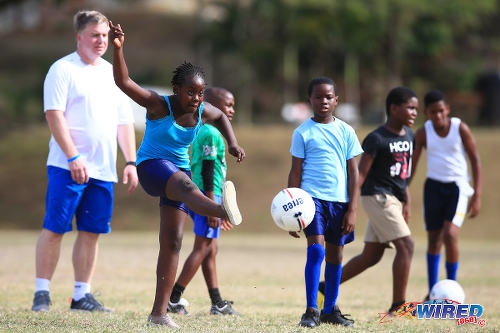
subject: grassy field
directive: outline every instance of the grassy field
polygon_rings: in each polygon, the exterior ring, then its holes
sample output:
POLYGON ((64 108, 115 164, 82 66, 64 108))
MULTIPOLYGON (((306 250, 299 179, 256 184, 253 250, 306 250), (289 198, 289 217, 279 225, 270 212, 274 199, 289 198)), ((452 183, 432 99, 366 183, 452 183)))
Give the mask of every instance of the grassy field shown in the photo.
MULTIPOLYGON (((114 309, 113 314, 91 314, 73 313, 68 310, 73 278, 71 259, 73 234, 64 238, 61 258, 51 286, 53 306, 49 313, 34 313, 30 311, 34 285, 34 246, 38 232, 9 231, 0 233, 0 331, 21 332, 156 332, 157 328, 146 326, 146 318, 150 311, 154 294, 156 257, 158 249, 155 232, 117 232, 102 238, 98 265, 93 283, 93 290, 101 294, 99 298, 106 306, 114 309)), ((190 301, 190 316, 173 316, 186 332, 311 332, 297 325, 305 306, 303 271, 305 260, 305 239, 296 240, 283 233, 271 235, 245 233, 236 229, 222 235, 218 260, 219 283, 223 297, 234 300, 234 306, 242 315, 238 317, 215 317, 209 315, 209 299, 201 273, 197 274, 183 295, 190 301)), ((357 324, 354 329, 334 328, 339 331, 403 332, 485 332, 500 331, 500 300, 497 295, 500 282, 500 243, 489 241, 467 241, 462 242, 463 254, 458 278, 467 293, 465 303, 477 303, 483 305, 486 326, 482 328, 469 324, 459 328, 453 320, 422 320, 398 318, 388 323, 379 323, 379 314, 388 309, 391 297, 391 263, 394 252, 389 249, 380 264, 341 286, 339 304, 345 313, 351 313, 357 324)), ((420 301, 426 292, 426 283, 423 239, 418 239, 408 290, 408 300, 420 301)), ((362 242, 358 241, 345 247, 345 260, 361 251, 362 242)), ((181 255, 182 263, 191 249, 193 238, 190 232, 185 237, 181 255)), ((334 327, 322 324, 313 332, 330 332, 334 327)))
MULTIPOLYGON (((0 331, 113 332, 157 331, 145 325, 145 320, 151 308, 154 292, 157 245, 158 211, 157 202, 148 197, 140 187, 131 196, 127 195, 125 185, 117 185, 112 234, 102 238, 100 256, 92 290, 101 292, 100 300, 116 311, 110 315, 79 314, 68 312, 73 276, 70 260, 73 236, 69 234, 64 241, 62 255, 52 285, 53 310, 49 313, 34 313, 30 311, 34 286, 34 248, 43 217, 46 182, 45 165, 48 148, 49 131, 45 125, 14 131, 0 138, 0 213, 0 331)), ((292 240, 272 223, 269 211, 272 198, 286 184, 290 163, 289 146, 293 127, 279 126, 247 126, 235 128, 238 138, 247 153, 247 159, 239 166, 229 157, 229 177, 237 185, 238 197, 245 222, 234 231, 223 235, 218 264, 222 296, 235 301, 235 308, 244 315, 236 318, 221 318, 208 316, 209 300, 201 275, 196 277, 185 293, 191 304, 191 316, 175 318, 186 332, 310 332, 297 326, 305 305, 303 271, 305 260, 305 240, 292 240)), ((335 328, 341 331, 419 332, 466 331, 500 331, 500 302, 499 298, 500 276, 500 225, 497 220, 500 215, 500 174, 496 169, 500 162, 498 151, 500 131, 493 129, 473 129, 482 159, 484 181, 482 210, 476 219, 466 221, 461 232, 461 255, 459 279, 467 294, 466 303, 480 303, 485 310, 486 327, 481 328, 470 324, 458 328, 452 320, 433 320, 429 321, 398 319, 390 323, 380 324, 378 313, 387 310, 391 297, 391 267, 393 252, 389 251, 381 263, 361 276, 342 285, 339 303, 344 312, 352 314, 357 323, 354 330, 335 328)), ((411 186, 413 212, 410 226, 416 239, 416 251, 412 268, 408 292, 408 301, 420 301, 426 292, 426 273, 424 256, 426 240, 422 220, 421 192, 425 171, 425 158, 411 186)), ((361 208, 358 213, 356 234, 357 240, 346 248, 344 257, 346 261, 361 250, 366 218, 361 208)), ((192 245, 191 223, 188 222, 181 260, 185 259, 192 245)), ((357 129, 360 140, 374 127, 357 129)), ((332 331, 332 327, 325 325, 314 330, 318 332, 332 331)))

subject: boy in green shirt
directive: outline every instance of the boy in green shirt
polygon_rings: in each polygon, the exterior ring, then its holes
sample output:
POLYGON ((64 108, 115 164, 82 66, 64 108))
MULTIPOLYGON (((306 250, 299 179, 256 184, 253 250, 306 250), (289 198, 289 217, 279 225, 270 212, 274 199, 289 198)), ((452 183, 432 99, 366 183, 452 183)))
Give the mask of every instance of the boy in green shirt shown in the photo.
MULTIPOLYGON (((167 311, 184 315, 188 314, 186 308, 188 301, 180 297, 188 284, 194 276, 197 270, 201 266, 212 304, 210 313, 214 315, 238 315, 231 305, 233 301, 222 300, 218 287, 216 267, 217 239, 220 235, 220 229, 228 230, 233 227, 228 221, 215 217, 202 216, 190 211, 194 224, 195 242, 191 253, 184 264, 182 271, 173 289, 168 306, 167 311)), ((201 129, 191 148, 192 162, 191 168, 193 181, 211 200, 221 203, 222 187, 226 177, 225 142, 220 132, 213 126, 207 123, 201 129)), ((204 101, 210 103, 224 112, 231 122, 234 114, 234 95, 226 89, 215 87, 205 89, 204 101)))

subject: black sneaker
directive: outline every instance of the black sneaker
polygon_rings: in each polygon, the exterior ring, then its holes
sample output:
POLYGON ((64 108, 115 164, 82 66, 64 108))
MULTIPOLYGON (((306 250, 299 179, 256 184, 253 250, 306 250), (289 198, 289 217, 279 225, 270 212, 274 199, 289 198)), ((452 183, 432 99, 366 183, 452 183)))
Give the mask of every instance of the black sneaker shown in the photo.
POLYGON ((392 314, 396 314, 396 313, 401 306, 405 304, 405 301, 402 302, 394 303, 393 303, 390 308, 389 307, 388 313, 392 314))
POLYGON ((184 298, 180 298, 179 302, 175 303, 173 303, 169 301, 167 307, 167 312, 170 312, 175 313, 181 315, 188 315, 188 310, 187 312, 186 308, 189 304, 189 302, 184 298))
POLYGON ((310 327, 310 328, 318 326, 320 323, 320 315, 319 310, 315 308, 311 307, 307 308, 305 313, 303 314, 300 322, 299 325, 305 327, 310 327))
POLYGON ((239 315, 239 313, 234 310, 231 305, 235 303, 233 301, 223 300, 223 301, 217 304, 212 304, 210 311, 210 314, 215 315, 239 315))
POLYGON ((347 327, 353 327, 354 321, 354 320, 345 317, 349 315, 350 314, 343 315, 337 305, 335 305, 332 313, 325 314, 321 314, 320 317, 320 322, 323 323, 346 326, 347 327))
POLYGON ((34 297, 32 308, 32 311, 40 312, 39 311, 45 312, 49 311, 49 308, 52 303, 51 302, 49 291, 41 290, 43 291, 39 291, 35 292, 34 297))
POLYGON ((86 293, 84 297, 78 301, 72 300, 70 308, 71 310, 80 311, 87 311, 92 312, 96 311, 101 312, 112 312, 112 310, 107 308, 103 307, 103 305, 97 301, 91 293, 86 293))
POLYGON ((336 312, 336 311, 345 319, 352 322, 352 323, 356 322, 352 319, 348 318, 345 317, 350 316, 352 315, 350 314, 342 314, 339 307, 337 306, 339 305, 335 305, 334 308, 334 312, 336 312))

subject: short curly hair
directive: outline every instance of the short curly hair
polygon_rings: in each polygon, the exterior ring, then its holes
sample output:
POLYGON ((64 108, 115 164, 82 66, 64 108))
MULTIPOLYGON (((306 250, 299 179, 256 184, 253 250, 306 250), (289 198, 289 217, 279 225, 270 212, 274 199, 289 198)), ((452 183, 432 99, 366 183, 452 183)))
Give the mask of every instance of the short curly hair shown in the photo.
POLYGON ((443 101, 446 103, 446 100, 444 95, 441 91, 434 89, 430 91, 424 96, 424 107, 428 107, 431 104, 438 102, 443 101))
POLYGON ((316 77, 311 80, 308 86, 308 96, 311 97, 312 92, 315 86, 319 85, 324 84, 332 85, 334 89, 335 94, 337 93, 337 89, 334 80, 328 77, 316 77))
POLYGON ((401 105, 409 101, 413 97, 417 98, 417 96, 415 92, 411 89, 407 87, 403 86, 399 86, 392 89, 388 94, 386 100, 386 113, 388 118, 390 115, 390 106, 393 104, 397 105, 401 105))

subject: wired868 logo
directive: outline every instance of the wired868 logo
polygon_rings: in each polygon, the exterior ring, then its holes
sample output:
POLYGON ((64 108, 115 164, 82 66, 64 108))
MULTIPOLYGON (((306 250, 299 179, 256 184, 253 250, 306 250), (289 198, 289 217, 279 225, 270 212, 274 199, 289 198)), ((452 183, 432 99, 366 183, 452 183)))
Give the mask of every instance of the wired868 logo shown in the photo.
POLYGON ((456 320, 458 327, 467 324, 474 324, 483 327, 486 325, 486 320, 480 318, 483 313, 483 307, 479 304, 462 304, 451 300, 441 299, 425 301, 424 303, 416 302, 411 302, 403 304, 394 311, 390 313, 381 313, 381 318, 379 319, 379 323, 384 323, 389 322, 397 318, 404 318, 425 320, 436 319, 447 319, 456 320))

